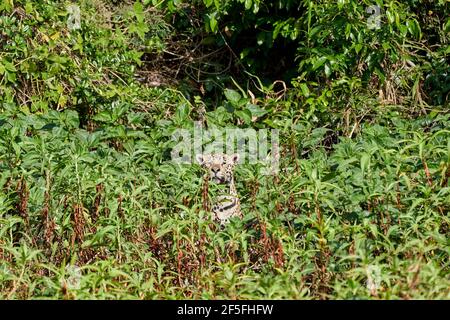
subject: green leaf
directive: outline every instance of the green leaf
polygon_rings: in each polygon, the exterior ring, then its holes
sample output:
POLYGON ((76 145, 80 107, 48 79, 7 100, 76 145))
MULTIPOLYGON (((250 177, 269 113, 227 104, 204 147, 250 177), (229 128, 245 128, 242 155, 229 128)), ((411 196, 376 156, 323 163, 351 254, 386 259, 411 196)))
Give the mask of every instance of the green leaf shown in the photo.
POLYGON ((255 117, 260 117, 268 113, 267 111, 263 109, 256 105, 249 103, 248 102, 246 109, 250 111, 252 116, 255 117))
POLYGON ((140 1, 136 1, 133 6, 134 11, 136 18, 139 23, 142 23, 144 19, 143 6, 143 5, 140 1))
POLYGON ((25 6, 25 10, 27 14, 31 14, 33 11, 33 7, 31 2, 27 1, 26 5, 25 6))
POLYGON ((416 39, 420 39, 422 35, 421 32, 420 26, 417 20, 413 19, 412 20, 408 20, 406 23, 407 28, 411 35, 413 35, 416 39))
POLYGON ((3 60, 3 64, 6 70, 12 72, 16 72, 17 70, 14 65, 10 62, 6 60, 3 60))
POLYGON ((142 14, 143 12, 143 4, 139 0, 134 3, 133 8, 135 14, 142 14))
POLYGON ((386 79, 386 77, 382 70, 380 70, 380 69, 376 67, 374 70, 374 73, 377 74, 382 84, 383 83, 384 83, 386 79))
POLYGON ((106 111, 102 111, 102 112, 96 114, 93 118, 96 121, 104 122, 108 122, 112 121, 112 116, 110 112, 106 111))
POLYGON ((210 28, 213 33, 217 32, 218 28, 218 23, 215 17, 216 13, 214 13, 209 15, 209 24, 210 28))
POLYGON ((310 93, 308 86, 306 83, 301 83, 300 86, 300 88, 302 92, 305 97, 309 97, 310 93))
POLYGON ((176 116, 178 120, 184 121, 187 120, 188 116, 189 116, 190 110, 189 106, 185 103, 182 103, 178 108, 176 112, 176 116))
POLYGON ((11 12, 14 7, 14 3, 13 0, 2 0, 0 7, 0 12, 4 10, 8 11, 6 12, 11 12))
POLYGON ((225 89, 224 93, 227 100, 231 102, 233 105, 237 105, 241 98, 241 95, 237 91, 230 89, 225 89))
POLYGON ((450 32, 450 18, 448 19, 447 20, 445 24, 444 31, 445 32, 447 33, 450 32))
POLYGON ((321 67, 327 60, 327 57, 323 56, 319 58, 313 65, 312 70, 314 71, 321 67))
POLYGON ((235 111, 235 114, 247 124, 250 124, 252 121, 252 115, 250 111, 246 109, 245 110, 241 110, 235 111))
POLYGON ((361 158, 360 164, 362 173, 364 174, 366 170, 367 170, 370 165, 370 155, 366 153, 364 153, 361 158))
POLYGON ((332 73, 329 63, 326 63, 325 65, 325 69, 324 67, 326 77, 329 78, 331 75, 331 71, 332 73))
POLYGON ((16 79, 16 73, 11 72, 7 72, 7 77, 8 81, 12 83, 16 81, 17 77, 16 79))

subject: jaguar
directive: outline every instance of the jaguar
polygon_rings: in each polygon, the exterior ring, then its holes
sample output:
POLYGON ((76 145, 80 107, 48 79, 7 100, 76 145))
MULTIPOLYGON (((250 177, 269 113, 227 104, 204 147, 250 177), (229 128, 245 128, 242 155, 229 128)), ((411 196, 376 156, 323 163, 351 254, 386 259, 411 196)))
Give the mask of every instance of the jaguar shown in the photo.
POLYGON ((216 153, 214 154, 200 154, 196 155, 196 159, 199 164, 208 171, 208 180, 212 181, 217 184, 225 186, 216 200, 212 207, 212 211, 214 218, 224 225, 228 223, 230 218, 235 217, 243 218, 240 206, 240 200, 236 189, 234 177, 234 168, 239 160, 239 154, 233 154, 229 155, 221 153, 216 153))

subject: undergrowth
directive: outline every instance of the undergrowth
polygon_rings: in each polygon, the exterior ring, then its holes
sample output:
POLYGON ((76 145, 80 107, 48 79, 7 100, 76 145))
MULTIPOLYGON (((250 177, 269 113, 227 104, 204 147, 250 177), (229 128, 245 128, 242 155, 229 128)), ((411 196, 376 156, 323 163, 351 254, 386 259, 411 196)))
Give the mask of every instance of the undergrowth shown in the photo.
MULTIPOLYGON (((80 30, 67 30, 65 1, 3 1, 0 21, 0 298, 8 299, 449 299, 450 117, 445 94, 439 93, 438 104, 427 103, 420 77, 406 80, 402 88, 394 75, 379 87, 365 85, 357 78, 343 77, 322 82, 299 75, 288 89, 284 82, 264 83, 248 72, 247 86, 237 84, 232 74, 193 84, 190 72, 205 65, 214 69, 204 55, 188 59, 185 54, 194 43, 169 22, 175 6, 165 10, 151 6, 150 2, 81 1, 83 18, 80 30), (177 129, 192 129, 197 121, 210 128, 279 129, 280 170, 270 175, 261 174, 260 165, 238 164, 235 176, 244 216, 221 228, 203 204, 214 196, 214 188, 205 193, 202 169, 197 165, 171 163, 169 155, 175 144, 171 136, 177 129), (175 46, 174 39, 185 39, 175 46)), ((222 56, 230 53, 231 48, 204 49, 222 56)))

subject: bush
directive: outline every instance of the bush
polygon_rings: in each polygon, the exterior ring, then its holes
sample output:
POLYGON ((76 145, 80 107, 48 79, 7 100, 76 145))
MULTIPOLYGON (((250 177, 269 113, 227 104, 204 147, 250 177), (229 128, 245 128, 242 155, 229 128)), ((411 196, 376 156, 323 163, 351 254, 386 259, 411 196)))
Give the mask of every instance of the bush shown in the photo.
POLYGON ((377 1, 384 11, 380 30, 367 29, 366 4, 354 1, 126 1, 81 1, 81 29, 68 30, 67 1, 3 1, 0 8, 0 272, 0 297, 6 299, 51 298, 55 299, 172 298, 207 299, 449 299, 448 245, 450 190, 450 116, 448 110, 448 67, 444 58, 448 50, 448 19, 444 2, 411 1, 407 3, 377 1), (244 216, 221 229, 204 205, 218 193, 214 187, 205 188, 200 166, 170 163, 170 155, 177 143, 171 135, 179 129, 192 130, 197 121, 207 128, 278 129, 279 135, 280 171, 265 176, 258 165, 244 163, 236 167, 236 182, 244 216), (283 48, 293 49, 285 55, 286 66, 263 69, 277 56, 284 56, 283 48), (281 81, 279 75, 289 73, 290 82, 281 81))

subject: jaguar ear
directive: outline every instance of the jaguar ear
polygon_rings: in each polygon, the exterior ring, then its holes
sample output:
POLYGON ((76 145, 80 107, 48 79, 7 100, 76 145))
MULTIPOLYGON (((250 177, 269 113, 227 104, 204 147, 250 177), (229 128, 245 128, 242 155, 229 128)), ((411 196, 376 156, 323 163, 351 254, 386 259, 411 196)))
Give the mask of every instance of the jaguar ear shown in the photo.
POLYGON ((204 158, 202 154, 197 154, 196 157, 197 162, 201 165, 205 164, 204 163, 204 158))
POLYGON ((231 157, 232 160, 235 165, 239 160, 240 158, 240 156, 237 152, 236 154, 232 154, 231 157))

